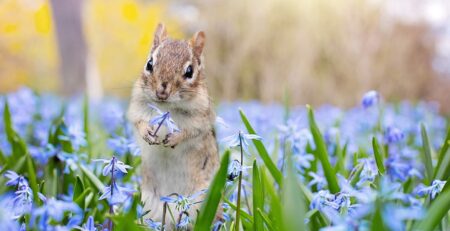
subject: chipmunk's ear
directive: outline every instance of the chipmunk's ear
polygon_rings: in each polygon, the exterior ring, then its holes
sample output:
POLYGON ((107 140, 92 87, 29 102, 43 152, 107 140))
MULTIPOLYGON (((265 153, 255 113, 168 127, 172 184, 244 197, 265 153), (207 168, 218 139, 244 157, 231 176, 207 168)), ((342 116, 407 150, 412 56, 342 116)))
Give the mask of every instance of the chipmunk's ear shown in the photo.
POLYGON ((161 23, 159 23, 154 34, 153 46, 153 50, 157 48, 167 36, 167 32, 165 26, 161 23))
POLYGON ((192 37, 190 41, 190 45, 192 46, 194 55, 199 58, 202 54, 205 42, 205 34, 203 31, 199 31, 201 32, 198 32, 192 37))

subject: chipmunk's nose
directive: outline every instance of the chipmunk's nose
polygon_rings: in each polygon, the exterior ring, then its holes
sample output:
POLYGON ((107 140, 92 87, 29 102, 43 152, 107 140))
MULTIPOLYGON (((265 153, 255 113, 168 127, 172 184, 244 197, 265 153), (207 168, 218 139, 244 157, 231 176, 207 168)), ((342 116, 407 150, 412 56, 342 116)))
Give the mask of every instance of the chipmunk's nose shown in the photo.
POLYGON ((159 100, 165 100, 167 99, 169 95, 167 91, 166 92, 167 86, 167 82, 162 82, 160 87, 156 90, 156 95, 159 100))

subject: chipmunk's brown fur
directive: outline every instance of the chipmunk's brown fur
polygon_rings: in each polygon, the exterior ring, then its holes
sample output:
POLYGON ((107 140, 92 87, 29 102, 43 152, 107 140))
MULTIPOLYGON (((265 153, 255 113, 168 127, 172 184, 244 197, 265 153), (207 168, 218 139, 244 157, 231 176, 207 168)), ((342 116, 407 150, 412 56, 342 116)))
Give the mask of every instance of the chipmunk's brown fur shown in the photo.
MULTIPOLYGON (((207 91, 204 74, 204 66, 202 54, 205 38, 204 32, 197 32, 190 41, 169 39, 163 25, 159 24, 156 30, 153 45, 147 61, 152 63, 151 67, 147 64, 141 76, 136 82, 133 91, 128 112, 128 118, 135 126, 135 134, 141 149, 142 161, 141 167, 142 171, 142 199, 145 203, 144 210, 150 210, 147 217, 157 221, 162 221, 163 204, 159 197, 175 193, 187 196, 208 188, 210 182, 215 173, 219 163, 219 159, 214 128, 215 115, 207 91), (156 113, 147 105, 153 104, 162 110, 170 112, 172 118, 181 131, 168 135, 164 128, 158 132, 158 137, 152 137, 155 127, 148 124, 151 119, 156 113), (191 78, 186 77, 189 64, 193 73, 191 78)), ((189 212, 190 216, 195 217, 198 206, 194 206, 189 212)), ((165 221, 170 224, 169 214, 165 221)), ((178 213, 174 213, 175 218, 178 219, 178 213)), ((170 210, 177 211, 173 206, 170 210)))

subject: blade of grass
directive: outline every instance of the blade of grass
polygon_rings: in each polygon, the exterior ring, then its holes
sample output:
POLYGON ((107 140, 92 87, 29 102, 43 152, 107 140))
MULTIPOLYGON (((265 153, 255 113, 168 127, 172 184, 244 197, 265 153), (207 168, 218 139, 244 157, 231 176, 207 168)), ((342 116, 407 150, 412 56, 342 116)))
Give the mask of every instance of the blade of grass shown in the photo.
POLYGON ((222 158, 220 167, 209 188, 208 193, 203 204, 195 225, 194 230, 209 230, 211 227, 213 221, 223 193, 226 181, 230 152, 231 151, 227 150, 222 158))
POLYGON ((385 174, 384 159, 384 155, 383 150, 380 146, 375 136, 372 139, 372 143, 374 154, 375 159, 378 170, 380 174, 385 174))
POLYGON ((79 165, 79 166, 83 173, 88 179, 97 189, 100 193, 101 192, 103 191, 105 187, 103 183, 97 178, 98 177, 83 165, 79 165))
POLYGON ((440 150, 439 154, 439 158, 434 174, 434 179, 439 179, 441 180, 447 178, 449 173, 450 159, 450 154, 448 151, 450 143, 450 128, 449 126, 448 131, 443 144, 440 150), (447 173, 447 177, 445 176, 447 173))
POLYGON ((335 171, 332 167, 329 161, 328 156, 328 152, 325 143, 324 139, 315 121, 313 109, 308 105, 307 106, 308 112, 308 116, 310 129, 314 139, 316 146, 316 151, 314 152, 316 156, 320 161, 322 165, 323 169, 328 185, 330 192, 334 194, 339 192, 340 190, 336 176, 335 171))
POLYGON ((29 181, 29 185, 33 192, 33 196, 34 200, 38 202, 38 204, 41 204, 40 200, 38 200, 38 187, 37 182, 36 173, 32 157, 30 156, 32 155, 27 154, 27 159, 26 157, 27 165, 27 169, 29 181))
POLYGON ((431 184, 433 175, 433 170, 431 153, 431 149, 430 145, 429 140, 426 129, 424 125, 425 124, 421 124, 421 131, 423 150, 423 159, 426 171, 426 182, 427 184, 431 184))
POLYGON ((444 191, 436 197, 435 201, 431 205, 424 218, 419 222, 417 224, 416 228, 412 230, 433 230, 439 225, 441 221, 447 214, 450 209, 450 190, 445 190, 447 191, 442 190, 444 191))
MULTIPOLYGON (((242 218, 243 218, 249 221, 251 225, 252 223, 253 225, 253 216, 252 216, 245 211, 241 209, 241 213, 240 211, 242 218)), ((224 198, 223 201, 227 203, 230 207, 231 208, 234 210, 238 209, 236 208, 238 207, 226 198, 224 198)))
MULTIPOLYGON (((261 211, 262 210, 258 208, 257 211, 258 215, 259 214, 266 225, 269 231, 270 230, 277 230, 279 229, 275 229, 273 225, 272 224, 271 220, 261 211)), ((262 230, 264 229, 260 229, 258 230, 262 230)))
POLYGON ((260 214, 264 208, 264 194, 262 182, 261 183, 259 171, 256 161, 256 159, 253 164, 253 208, 254 220, 254 224, 253 226, 255 231, 258 230, 263 230, 264 227, 262 215, 260 214), (255 212, 257 211, 261 212, 259 213, 255 212))
MULTIPOLYGON (((259 154, 265 165, 271 174, 274 178, 278 185, 282 185, 282 178, 283 178, 282 174, 270 157, 267 151, 267 150, 263 144, 262 141, 254 139, 255 140, 252 140, 259 154)), ((253 128, 250 123, 245 114, 242 110, 239 110, 241 118, 249 134, 256 134, 255 130, 253 128)))
POLYGON ((295 173, 291 157, 288 153, 286 167, 287 167, 286 176, 283 186, 282 191, 282 197, 283 201, 282 206, 283 222, 282 224, 283 230, 305 230, 304 220, 305 216, 305 207, 304 197, 300 188, 298 184, 297 177, 296 173, 295 173))

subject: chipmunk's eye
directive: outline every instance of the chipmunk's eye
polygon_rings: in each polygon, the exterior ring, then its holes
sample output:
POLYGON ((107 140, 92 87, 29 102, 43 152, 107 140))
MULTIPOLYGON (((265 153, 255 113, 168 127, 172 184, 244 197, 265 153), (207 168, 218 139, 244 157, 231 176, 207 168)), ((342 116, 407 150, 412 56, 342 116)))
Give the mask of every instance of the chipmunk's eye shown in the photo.
POLYGON ((193 70, 192 65, 189 65, 186 69, 184 75, 185 78, 188 79, 192 78, 193 74, 193 70))
POLYGON ((152 58, 147 62, 146 66, 146 70, 150 72, 150 73, 153 72, 153 59, 152 58))

